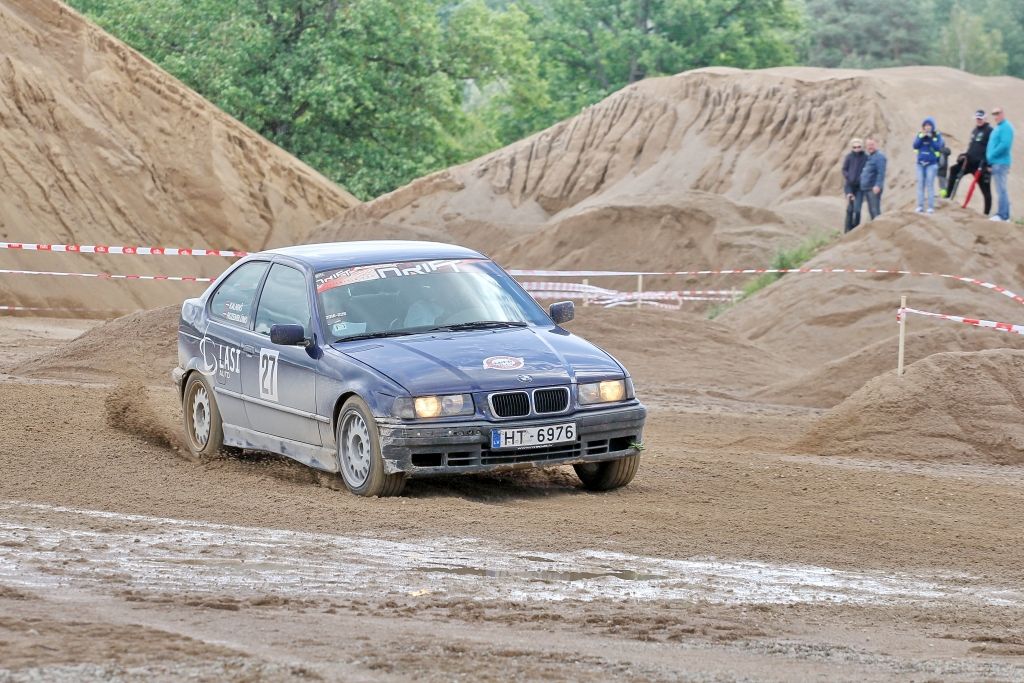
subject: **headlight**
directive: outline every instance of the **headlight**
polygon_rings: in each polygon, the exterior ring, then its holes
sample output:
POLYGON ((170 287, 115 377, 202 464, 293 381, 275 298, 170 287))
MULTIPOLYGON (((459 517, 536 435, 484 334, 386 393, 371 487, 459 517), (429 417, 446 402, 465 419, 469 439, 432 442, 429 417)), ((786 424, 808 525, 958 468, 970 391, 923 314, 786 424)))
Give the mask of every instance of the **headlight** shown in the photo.
POLYGON ((396 399, 394 413, 399 417, 408 419, 417 418, 432 418, 465 415, 472 415, 475 411, 472 396, 468 394, 456 394, 454 395, 430 396, 396 399))
POLYGON ((578 385, 579 401, 580 405, 589 405, 601 403, 616 402, 626 400, 628 396, 626 379, 580 384, 578 385))

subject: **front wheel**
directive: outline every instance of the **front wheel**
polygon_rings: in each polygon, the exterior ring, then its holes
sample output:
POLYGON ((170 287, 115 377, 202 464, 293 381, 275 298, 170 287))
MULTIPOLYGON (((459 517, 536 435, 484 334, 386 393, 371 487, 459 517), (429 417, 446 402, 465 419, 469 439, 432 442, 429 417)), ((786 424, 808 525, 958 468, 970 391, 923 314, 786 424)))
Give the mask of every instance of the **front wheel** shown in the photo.
POLYGON ((385 470, 376 423, 367 404, 358 397, 352 397, 343 404, 337 423, 336 436, 340 473, 347 488, 354 494, 367 497, 398 496, 404 488, 405 478, 403 473, 388 474, 385 470))
POLYGON ((597 491, 605 491, 615 489, 626 485, 631 482, 639 468, 640 460, 640 454, 635 454, 617 460, 591 463, 577 464, 573 466, 585 489, 597 491))

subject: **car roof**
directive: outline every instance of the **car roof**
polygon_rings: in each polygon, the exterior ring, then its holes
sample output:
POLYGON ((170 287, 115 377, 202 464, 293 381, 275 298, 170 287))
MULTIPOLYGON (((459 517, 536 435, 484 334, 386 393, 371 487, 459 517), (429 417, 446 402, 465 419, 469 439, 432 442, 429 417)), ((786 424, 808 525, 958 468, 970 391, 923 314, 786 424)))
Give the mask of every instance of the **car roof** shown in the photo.
POLYGON ((487 258, 478 252, 456 245, 424 241, 378 240, 326 243, 292 246, 260 252, 264 255, 279 255, 291 258, 305 264, 316 271, 327 268, 345 267, 371 264, 423 260, 470 258, 487 258))

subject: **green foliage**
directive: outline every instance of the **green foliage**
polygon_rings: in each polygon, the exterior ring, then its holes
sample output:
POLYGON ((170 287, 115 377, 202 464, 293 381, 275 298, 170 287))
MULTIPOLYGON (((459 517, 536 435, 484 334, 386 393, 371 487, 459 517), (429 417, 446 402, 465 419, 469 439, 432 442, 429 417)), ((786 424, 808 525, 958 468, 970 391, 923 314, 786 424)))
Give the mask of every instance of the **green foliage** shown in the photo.
POLYGON ((717 63, 752 68, 792 62, 796 54, 791 35, 800 29, 801 16, 789 0, 746 3, 729 0, 435 0, 70 0, 77 8, 247 125, 365 198, 383 193, 426 173, 469 159, 535 132, 641 78, 717 63))
POLYGON ((983 74, 1006 72, 1024 77, 1024 2, 1017 0, 793 0, 331 0, 70 0, 72 4, 229 113, 365 199, 381 194, 429 172, 470 159, 536 132, 641 79, 712 65, 759 68, 805 61, 822 66, 867 67, 941 62, 983 74))
POLYGON ((1024 3, 1019 0, 985 0, 977 11, 984 17, 986 29, 993 31, 998 30, 1001 34, 1003 50, 1007 56, 1007 62, 1005 73, 1020 78, 1024 78, 1024 3))
POLYGON ((527 105, 516 101, 521 73, 537 72, 525 33, 527 17, 516 9, 496 13, 479 0, 461 3, 443 14, 435 0, 191 0, 74 0, 78 7, 232 115, 366 199, 417 177, 496 147, 498 139, 463 108, 463 94, 468 81, 480 87, 499 82, 513 93, 495 100, 512 109, 527 105))
POLYGON ((1002 32, 997 29, 987 30, 983 16, 969 12, 958 4, 952 8, 949 19, 942 33, 942 38, 938 51, 938 59, 940 63, 973 73, 983 75, 995 75, 1005 73, 1010 58, 1003 49, 1002 32))
POLYGON ((832 67, 867 68, 906 65, 943 64, 981 75, 1007 74, 1024 78, 1024 3, 1019 0, 905 0, 898 3, 884 0, 806 0, 808 30, 803 57, 809 65, 832 67))
POLYGON ((869 68, 928 63, 941 29, 939 17, 931 0, 903 0, 897 3, 890 0, 806 0, 810 31, 808 36, 807 63, 817 66, 853 68, 869 68))
POLYGON ((768 0, 752 3, 729 0, 532 0, 525 7, 532 17, 531 36, 542 56, 541 74, 551 85, 556 111, 566 117, 626 85, 648 77, 675 73, 694 68, 716 65, 756 68, 794 63, 797 54, 794 37, 802 28, 802 14, 790 0, 768 0))

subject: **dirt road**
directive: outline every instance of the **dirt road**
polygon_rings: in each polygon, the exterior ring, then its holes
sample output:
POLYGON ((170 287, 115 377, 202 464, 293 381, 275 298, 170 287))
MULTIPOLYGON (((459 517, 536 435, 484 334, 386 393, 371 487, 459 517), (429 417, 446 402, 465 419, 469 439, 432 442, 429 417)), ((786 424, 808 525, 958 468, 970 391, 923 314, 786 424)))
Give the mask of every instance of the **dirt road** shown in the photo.
MULTIPOLYGON (((195 462, 176 447, 178 414, 172 390, 1 376, 0 497, 0 681, 213 679, 422 680, 1019 680, 1024 678, 1024 527, 1024 468, 871 461, 792 455, 787 447, 817 414, 814 410, 693 396, 672 400, 664 386, 654 392, 644 463, 632 486, 598 496, 578 489, 571 470, 410 482, 402 499, 364 500, 338 490, 334 480, 282 459, 256 455, 195 462)), ((0 319, 0 347, 10 351, 0 372, 62 345, 73 323, 0 319)))

